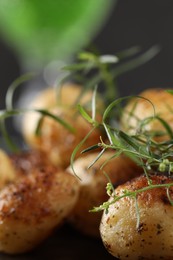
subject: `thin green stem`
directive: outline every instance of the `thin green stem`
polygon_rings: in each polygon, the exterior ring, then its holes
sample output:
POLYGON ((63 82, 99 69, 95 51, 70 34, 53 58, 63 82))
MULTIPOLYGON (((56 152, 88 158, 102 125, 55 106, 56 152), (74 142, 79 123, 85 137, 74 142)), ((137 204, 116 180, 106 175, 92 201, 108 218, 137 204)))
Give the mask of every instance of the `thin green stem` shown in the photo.
POLYGON ((143 192, 145 192, 149 190, 161 188, 166 188, 168 189, 173 186, 173 183, 167 183, 165 184, 152 184, 142 188, 134 191, 130 191, 124 190, 124 193, 121 195, 117 195, 111 196, 112 199, 108 201, 103 203, 103 204, 98 207, 94 207, 93 211, 92 209, 91 211, 95 212, 104 210, 106 209, 107 211, 109 207, 113 204, 114 204, 121 199, 125 198, 126 197, 137 197, 137 195, 143 192))

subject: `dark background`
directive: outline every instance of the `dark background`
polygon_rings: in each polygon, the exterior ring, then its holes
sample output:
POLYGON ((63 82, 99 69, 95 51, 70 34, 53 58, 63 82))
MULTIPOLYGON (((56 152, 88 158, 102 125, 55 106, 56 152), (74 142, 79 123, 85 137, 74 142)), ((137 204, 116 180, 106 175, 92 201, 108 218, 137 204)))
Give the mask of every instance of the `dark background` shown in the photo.
MULTIPOLYGON (((159 54, 149 62, 142 66, 121 76, 118 81, 119 89, 122 95, 127 94, 135 94, 140 92, 141 90, 152 87, 160 87, 169 88, 173 87, 173 0, 119 0, 118 4, 105 25, 95 38, 93 41, 102 54, 113 54, 119 51, 136 45, 140 46, 145 50, 156 44, 161 45, 161 50, 159 54)), ((94 253, 102 259, 111 259, 111 255, 106 255, 106 251, 98 244, 91 240, 85 241, 80 236, 74 237, 69 236, 69 232, 64 240, 64 232, 57 242, 55 238, 49 240, 45 244, 30 255, 14 258, 23 260, 28 259, 38 259, 40 255, 45 259, 52 257, 52 259, 72 259, 72 253, 77 245, 82 250, 77 250, 78 255, 73 259, 92 259, 89 253, 93 250, 94 253), (59 250, 58 244, 60 245, 64 243, 65 246, 61 246, 63 250, 59 250), (64 251, 64 247, 68 244, 68 250, 64 251)), ((21 71, 20 64, 14 51, 1 39, 0 40, 0 108, 4 108, 4 99, 6 90, 10 83, 20 75, 21 71)), ((2 254, 0 258, 7 260, 13 259, 11 257, 2 254)))
POLYGON ((137 93, 145 88, 154 87, 162 87, 169 88, 173 86, 173 1, 169 0, 120 0, 106 25, 95 41, 102 51, 105 52, 113 53, 118 50, 122 50, 135 45, 138 45, 145 49, 157 44, 161 45, 161 50, 159 54, 149 62, 135 70, 125 74, 119 80, 120 91, 124 93, 137 93))
MULTIPOLYGON (((173 7, 173 0, 119 0, 119 1, 103 28, 95 37, 93 41, 102 54, 112 54, 130 47, 138 45, 144 50, 156 44, 161 45, 161 51, 157 56, 147 63, 134 70, 124 74, 118 79, 120 93, 123 95, 126 94, 135 94, 146 88, 153 87, 162 87, 169 88, 173 86, 173 7)), ((0 84, 1 88, 0 95, 0 108, 4 107, 4 98, 6 90, 10 83, 20 75, 21 68, 15 52, 1 39, 0 42, 0 84)))

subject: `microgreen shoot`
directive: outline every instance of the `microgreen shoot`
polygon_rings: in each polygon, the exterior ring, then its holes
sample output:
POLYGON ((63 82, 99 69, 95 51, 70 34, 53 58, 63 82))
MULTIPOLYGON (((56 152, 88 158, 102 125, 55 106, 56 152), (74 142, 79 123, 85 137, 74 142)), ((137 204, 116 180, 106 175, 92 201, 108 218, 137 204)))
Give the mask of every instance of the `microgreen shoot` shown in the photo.
POLYGON ((100 148, 100 144, 97 144, 93 145, 81 151, 81 154, 83 154, 87 152, 92 151, 96 149, 100 148))
MULTIPOLYGON (((87 167, 92 167, 97 160, 101 157, 104 152, 110 149, 115 151, 114 156, 118 156, 123 153, 127 155, 141 166, 147 179, 147 186, 133 191, 125 190, 124 189, 123 194, 116 194, 115 190, 112 190, 113 185, 109 179, 106 187, 106 191, 110 198, 109 200, 105 202, 101 205, 90 210, 92 212, 102 211, 103 210, 108 214, 109 207, 121 199, 127 197, 135 200, 136 216, 137 221, 136 228, 139 229, 140 227, 140 208, 138 204, 138 194, 144 192, 151 190, 149 189, 165 188, 168 199, 173 206, 173 201, 170 195, 169 191, 170 187, 173 187, 173 182, 169 183, 153 184, 151 176, 156 173, 162 175, 172 176, 173 172, 173 141, 172 128, 161 116, 156 114, 155 108, 150 100, 146 99, 146 101, 150 103, 153 109, 153 115, 143 120, 139 120, 136 133, 132 135, 127 133, 120 129, 120 127, 115 127, 110 124, 109 116, 113 109, 119 109, 119 104, 123 101, 133 97, 124 97, 116 100, 109 104, 106 108, 103 114, 102 118, 102 122, 99 124, 103 126, 109 142, 105 142, 100 138, 101 142, 93 147, 94 150, 99 147, 101 151, 96 157, 94 161, 87 167), (145 126, 151 122, 152 120, 156 120, 160 122, 163 128, 163 133, 159 134, 168 134, 169 140, 164 141, 160 142, 155 141, 155 137, 158 136, 159 131, 145 131, 145 126)), ((133 113, 129 113, 129 117, 133 117, 133 113)), ((137 96, 137 98, 142 98, 144 97, 137 96)), ((105 162, 109 164, 109 161, 105 162)))
POLYGON ((88 89, 93 89, 93 86, 101 84, 104 95, 105 104, 107 105, 115 99, 119 97, 119 94, 117 84, 117 78, 121 75, 126 72, 134 69, 144 64, 154 57, 160 50, 159 46, 153 46, 145 52, 143 54, 138 46, 135 46, 128 49, 121 51, 114 55, 100 55, 89 52, 83 52, 78 55, 76 63, 66 66, 63 69, 71 72, 71 78, 75 80, 75 79, 79 78, 79 83, 84 86, 83 91, 76 101, 76 105, 80 99, 84 92, 90 90, 88 89))
POLYGON ((95 120, 96 114, 96 99, 97 87, 96 85, 93 92, 92 101, 92 119, 95 120))
POLYGON ((5 141, 6 141, 7 147, 9 147, 12 152, 20 151, 19 150, 19 148, 12 140, 8 130, 6 129, 5 124, 6 119, 16 116, 19 116, 29 112, 36 112, 40 114, 40 120, 38 120, 38 123, 36 129, 36 134, 38 135, 40 134, 42 121, 45 116, 49 117, 56 121, 56 122, 61 124, 68 130, 72 133, 75 133, 75 129, 69 124, 61 118, 50 112, 46 110, 42 109, 14 109, 10 110, 0 110, 0 130, 3 136, 5 141))
MULTIPOLYGON (((141 49, 137 46, 121 51, 114 55, 100 55, 89 52, 83 52, 78 55, 78 62, 69 66, 64 67, 63 69, 69 71, 64 79, 57 83, 57 88, 64 83, 69 80, 76 80, 85 85, 81 92, 74 105, 78 104, 81 98, 85 92, 103 82, 104 84, 104 99, 106 103, 107 103, 118 97, 118 90, 116 86, 116 78, 121 74, 127 71, 139 66, 148 61, 156 55, 159 50, 157 46, 153 47, 141 55, 140 54, 141 49), (88 78, 89 73, 94 74, 88 78)), ((20 114, 25 111, 18 111, 13 108, 13 101, 14 93, 19 86, 26 81, 32 78, 36 73, 29 73, 24 75, 23 75, 14 81, 8 89, 6 96, 6 110, 10 112, 10 114, 4 114, 6 118, 13 115, 11 114, 20 114)), ((86 111, 80 107, 79 110, 84 116, 85 113, 85 119, 86 119, 96 125, 95 114, 96 116, 96 108, 95 103, 96 95, 95 97, 96 91, 94 91, 92 103, 92 117, 88 116, 86 111)), ((41 113, 42 117, 49 116, 54 119, 60 123, 70 131, 74 132, 74 129, 66 122, 60 118, 53 115, 45 110, 37 110, 37 112, 41 113)), ((36 129, 36 135, 41 133, 40 129, 43 119, 41 118, 36 129)), ((7 139, 8 134, 6 132, 6 137, 7 139)))
POLYGON ((145 52, 140 55, 129 61, 127 61, 119 66, 113 69, 111 72, 114 76, 115 77, 120 76, 122 74, 126 73, 126 72, 134 69, 144 64, 149 61, 159 53, 160 49, 161 48, 157 45, 156 45, 152 47, 145 52))
POLYGON ((13 141, 8 133, 7 129, 6 128, 5 120, 6 119, 2 118, 0 120, 0 130, 7 145, 10 149, 11 151, 15 152, 19 152, 19 150, 17 146, 13 141))
POLYGON ((136 198, 138 194, 154 189, 160 188, 164 188, 168 189, 173 186, 173 183, 164 183, 162 184, 149 184, 149 185, 139 189, 133 191, 125 190, 120 195, 118 194, 114 194, 114 196, 111 196, 111 200, 105 202, 101 205, 97 207, 95 207, 91 210, 89 211, 93 212, 96 212, 104 210, 106 210, 107 213, 108 211, 110 206, 123 198, 130 197, 136 198))
POLYGON ((167 196, 169 201, 172 206, 173 206, 173 201, 170 196, 170 192, 169 188, 171 187, 167 187, 166 190, 167 196))
POLYGON ((120 61, 124 59, 130 58, 134 56, 135 55, 139 54, 142 50, 140 46, 133 46, 131 47, 126 49, 122 51, 120 51, 115 54, 118 58, 120 61))
POLYGON ((95 120, 92 119, 92 118, 83 107, 79 104, 78 105, 78 110, 85 120, 92 124, 94 124, 95 120))
POLYGON ((101 159, 101 157, 105 151, 105 149, 102 149, 100 152, 93 161, 93 162, 90 163, 88 167, 88 169, 92 167, 99 159, 100 157, 101 159))
POLYGON ((25 74, 19 77, 15 80, 12 83, 8 88, 7 90, 5 102, 6 104, 6 109, 8 110, 12 110, 13 108, 13 98, 15 90, 23 83, 29 80, 35 76, 35 73, 28 73, 26 74, 25 74))
POLYGON ((77 178, 80 179, 76 172, 74 168, 74 162, 77 154, 82 146, 86 141, 92 133, 96 128, 97 127, 93 127, 82 140, 75 148, 72 153, 70 161, 70 163, 72 171, 77 178))
MULTIPOLYGON (((43 109, 33 109, 33 111, 38 112, 43 116, 47 116, 53 119, 62 125, 71 132, 74 133, 75 133, 75 128, 73 127, 60 117, 52 113, 47 110, 43 109)), ((37 127, 37 133, 38 131, 38 125, 37 127)), ((40 122, 39 125, 40 127, 40 122)))
POLYGON ((134 195, 132 195, 132 197, 135 201, 136 216, 137 219, 136 224, 136 229, 139 230, 140 224, 140 215, 138 202, 137 197, 134 193, 134 195))

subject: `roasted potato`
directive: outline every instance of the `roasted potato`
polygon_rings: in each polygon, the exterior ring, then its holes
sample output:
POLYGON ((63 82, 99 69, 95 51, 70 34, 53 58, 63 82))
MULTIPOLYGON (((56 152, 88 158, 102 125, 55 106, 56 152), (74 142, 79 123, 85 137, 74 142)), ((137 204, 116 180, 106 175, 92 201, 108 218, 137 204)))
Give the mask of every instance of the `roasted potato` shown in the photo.
POLYGON ((57 169, 53 167, 47 167, 40 170, 37 169, 28 175, 20 178, 11 184, 3 188, 0 192, 0 251, 10 254, 15 254, 29 251, 34 248, 49 236, 55 229, 63 224, 65 219, 70 213, 73 208, 78 196, 79 184, 76 178, 70 174, 57 169))
POLYGON ((173 112, 172 108, 173 100, 173 95, 167 92, 166 90, 162 89, 154 88, 156 89, 147 89, 138 95, 144 98, 135 97, 131 99, 123 109, 123 113, 121 119, 121 128, 129 134, 133 134, 137 133, 143 123, 143 132, 147 131, 155 140, 159 141, 164 141, 170 139, 167 131, 162 122, 153 116, 157 116, 163 119, 169 126, 173 131, 173 112), (146 120, 145 122, 144 124, 144 120, 146 120))
MULTIPOLYGON (((100 231, 103 242, 107 250, 114 256, 121 260, 130 259, 136 260, 139 259, 151 259, 155 260, 162 259, 173 259, 173 229, 172 225, 173 213, 173 207, 168 198, 166 188, 154 188, 137 194, 136 201, 133 196, 124 197, 111 205, 108 210, 108 214, 105 210, 103 214, 100 226, 100 231), (139 216, 139 224, 137 227, 137 219, 139 216)), ((148 186, 148 179, 144 176, 140 176, 116 188, 115 192, 117 196, 125 194, 125 192, 133 192, 148 186)), ((151 177, 152 183, 154 185, 159 184, 163 184, 172 182, 172 178, 160 175, 151 177)), ((169 187, 169 194, 172 201, 173 198, 173 187, 169 187)), ((110 197, 110 202, 113 200, 110 197)))
MULTIPOLYGON (((77 114, 75 109, 61 108, 55 108, 50 110, 53 114, 58 116, 69 124, 74 128, 74 132, 71 132, 62 125, 53 119, 49 117, 45 116, 43 119, 40 129, 40 135, 36 135, 34 134, 29 136, 28 143, 35 149, 37 149, 45 153, 47 157, 50 161, 52 163, 56 166, 58 165, 64 168, 70 164, 70 159, 73 151, 78 144, 82 141, 92 128, 92 125, 85 120, 81 115, 77 114)), ((98 143, 102 134, 99 128, 94 130, 81 148, 81 149, 78 153, 79 156, 81 150, 94 144, 98 143)))
MULTIPOLYGON (((48 111, 54 115, 59 117, 70 125, 74 128, 74 133, 72 133, 64 127, 64 126, 53 119, 47 116, 43 118, 40 129, 40 135, 36 135, 35 131, 41 116, 40 113, 32 112, 28 112, 24 117, 23 124, 23 128, 22 132, 27 144, 33 149, 38 149, 46 154, 47 156, 54 165, 59 165, 62 167, 67 167, 70 163, 70 158, 73 150, 79 143, 88 133, 91 129, 92 125, 85 120, 77 111, 76 107, 71 106, 77 98, 81 92, 81 87, 73 85, 63 86, 61 93, 61 102, 59 103, 56 102, 56 92, 52 89, 48 89, 38 96, 30 106, 30 108, 37 108, 48 109, 48 111)), ((100 136, 102 135, 99 129, 96 129, 90 136, 86 141, 86 145, 82 149, 96 143, 100 141, 100 136)), ((91 101, 92 91, 88 91, 80 100, 80 105, 91 101)), ((100 108, 103 104, 100 98, 100 108)), ((98 115, 97 119, 100 120, 101 116, 98 115)))
MULTIPOLYGON (((30 103, 29 107, 34 108, 50 108, 62 105, 65 106, 73 106, 81 94, 83 88, 79 85, 74 83, 66 83, 58 88, 54 87, 48 87, 43 90, 35 96, 34 100, 30 103)), ((80 97, 80 104, 84 105, 85 104, 90 103, 92 98, 93 92, 90 90, 86 92, 80 97)), ((104 104, 103 103, 100 98, 99 101, 100 106, 104 104)), ((28 121, 27 118, 26 121, 28 121)))
MULTIPOLYGON (((79 179, 80 189, 79 196, 75 206, 72 212, 69 216, 68 219, 71 225, 83 233, 91 236, 95 236, 99 237, 99 228, 102 212, 97 213, 89 212, 94 206, 98 206, 108 199, 108 196, 106 192, 106 186, 109 180, 108 176, 115 187, 121 183, 123 183, 138 175, 141 171, 141 168, 138 166, 130 159, 124 155, 117 157, 111 158, 115 153, 110 151, 104 153, 98 161, 89 169, 88 168, 89 164, 93 162, 97 156, 97 153, 88 154, 83 157, 79 158, 75 161, 73 166, 77 175, 79 179), (108 160, 110 161, 101 169, 101 165, 108 160), (104 173, 105 172, 108 177, 104 173)), ((73 174, 71 167, 70 166, 67 170, 73 174)))

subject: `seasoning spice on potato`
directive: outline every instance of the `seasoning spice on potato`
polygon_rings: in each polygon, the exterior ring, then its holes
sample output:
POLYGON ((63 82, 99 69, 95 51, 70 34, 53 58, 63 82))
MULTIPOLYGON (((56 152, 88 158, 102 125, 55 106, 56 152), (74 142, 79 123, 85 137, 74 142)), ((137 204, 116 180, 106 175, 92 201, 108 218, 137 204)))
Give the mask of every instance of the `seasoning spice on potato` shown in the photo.
MULTIPOLYGON (((162 259, 173 259, 173 230, 172 226, 173 212, 173 207, 168 199, 166 187, 158 188, 149 189, 145 191, 138 193, 136 199, 132 196, 125 196, 114 203, 110 205, 108 212, 104 211, 100 226, 101 237, 106 248, 111 254, 121 260, 130 259, 136 260, 139 259, 151 259, 155 260, 162 259), (139 216, 139 224, 137 227, 137 219, 139 216)), ((125 192, 134 192, 148 186, 148 181, 146 176, 140 176, 118 187, 115 191, 118 196, 125 194, 125 192)), ((167 177, 163 175, 157 175, 151 177, 152 184, 155 185, 163 184, 168 185, 173 181, 172 177, 167 177)), ((172 201, 173 198, 173 185, 169 189, 169 194, 172 201)))
POLYGON ((79 190, 79 184, 76 177, 59 168, 52 166, 49 162, 44 159, 43 154, 38 151, 28 151, 7 155, 5 151, 0 150, 0 223, 0 252, 4 252, 10 254, 24 253, 33 249, 53 233, 52 232, 63 224, 73 208, 78 198, 79 190))
POLYGON ((7 155, 8 159, 8 162, 10 159, 13 169, 14 171, 15 169, 14 179, 17 178, 21 177, 25 175, 29 175, 33 170, 38 169, 42 169, 42 168, 50 166, 50 162, 47 158, 46 154, 40 151, 41 150, 27 149, 29 150, 18 151, 20 152, 10 153, 11 154, 7 155))
POLYGON ((13 183, 6 186, 0 191, 0 251, 10 254, 24 253, 33 249, 53 233, 52 232, 63 224, 67 215, 69 215, 77 199, 78 195, 79 185, 77 179, 72 175, 61 170, 58 170, 54 167, 50 166, 40 169, 35 169, 30 174, 20 178, 13 182, 13 183))

